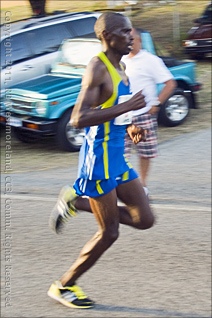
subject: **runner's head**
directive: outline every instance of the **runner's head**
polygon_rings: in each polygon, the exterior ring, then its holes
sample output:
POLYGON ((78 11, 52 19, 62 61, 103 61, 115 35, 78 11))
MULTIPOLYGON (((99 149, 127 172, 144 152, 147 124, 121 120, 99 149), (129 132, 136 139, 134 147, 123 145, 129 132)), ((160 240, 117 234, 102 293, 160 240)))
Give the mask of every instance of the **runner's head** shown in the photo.
POLYGON ((132 36, 130 33, 132 29, 132 25, 129 19, 125 16, 119 13, 111 12, 106 12, 101 15, 97 20, 94 27, 95 32, 98 39, 100 39, 103 45, 106 50, 109 48, 115 50, 121 55, 129 53, 131 49, 132 43, 132 36))

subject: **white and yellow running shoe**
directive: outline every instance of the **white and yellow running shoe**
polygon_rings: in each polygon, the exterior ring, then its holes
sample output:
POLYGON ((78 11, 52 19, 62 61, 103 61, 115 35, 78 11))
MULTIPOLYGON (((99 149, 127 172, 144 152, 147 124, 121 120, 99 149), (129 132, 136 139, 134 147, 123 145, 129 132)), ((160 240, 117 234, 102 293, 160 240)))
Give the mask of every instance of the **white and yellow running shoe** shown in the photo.
POLYGON ((60 282, 61 281, 55 281, 50 287, 47 293, 48 296, 68 307, 75 308, 80 308, 84 309, 91 308, 94 306, 94 302, 87 297, 79 286, 75 285, 66 287, 68 286, 63 287, 60 282))
POLYGON ((74 206, 74 203, 78 196, 73 188, 67 185, 62 188, 59 194, 57 202, 52 211, 50 215, 49 221, 49 225, 52 230, 57 233, 61 233, 63 227, 65 223, 67 223, 70 218, 76 216, 78 211, 77 210, 74 206))

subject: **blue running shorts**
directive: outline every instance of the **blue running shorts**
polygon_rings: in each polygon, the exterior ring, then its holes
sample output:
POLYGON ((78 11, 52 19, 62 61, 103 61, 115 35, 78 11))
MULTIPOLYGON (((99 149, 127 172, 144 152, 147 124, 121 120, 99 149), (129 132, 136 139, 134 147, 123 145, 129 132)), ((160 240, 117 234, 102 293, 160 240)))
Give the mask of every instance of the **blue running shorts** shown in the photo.
POLYGON ((73 186, 76 191, 77 195, 81 196, 85 195, 92 198, 99 197, 108 193, 118 186, 118 185, 123 184, 139 177, 135 170, 131 168, 121 175, 117 176, 113 178, 102 180, 91 180, 79 178, 76 180, 73 186))

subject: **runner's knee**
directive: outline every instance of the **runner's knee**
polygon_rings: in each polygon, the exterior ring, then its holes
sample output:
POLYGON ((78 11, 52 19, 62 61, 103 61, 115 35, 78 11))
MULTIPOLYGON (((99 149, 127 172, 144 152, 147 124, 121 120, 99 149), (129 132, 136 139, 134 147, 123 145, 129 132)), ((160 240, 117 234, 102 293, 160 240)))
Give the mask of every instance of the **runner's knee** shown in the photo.
POLYGON ((154 225, 155 221, 154 215, 152 214, 147 217, 143 218, 136 222, 136 228, 141 230, 145 230, 150 228, 154 225))
POLYGON ((109 247, 111 245, 117 240, 119 236, 119 232, 118 229, 114 229, 110 228, 112 229, 106 229, 106 230, 102 232, 102 241, 103 241, 105 245, 109 247))

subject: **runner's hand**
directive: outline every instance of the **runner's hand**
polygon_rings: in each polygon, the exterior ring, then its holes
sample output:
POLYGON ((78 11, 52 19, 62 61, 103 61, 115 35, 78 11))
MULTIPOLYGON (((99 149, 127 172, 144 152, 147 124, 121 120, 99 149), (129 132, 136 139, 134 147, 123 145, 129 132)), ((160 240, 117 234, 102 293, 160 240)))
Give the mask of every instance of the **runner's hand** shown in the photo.
POLYGON ((146 105, 145 99, 143 93, 142 95, 142 91, 140 91, 136 93, 132 98, 128 100, 129 106, 129 110, 137 110, 145 107, 146 105))

